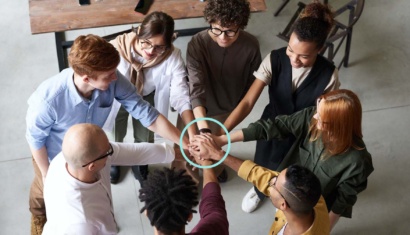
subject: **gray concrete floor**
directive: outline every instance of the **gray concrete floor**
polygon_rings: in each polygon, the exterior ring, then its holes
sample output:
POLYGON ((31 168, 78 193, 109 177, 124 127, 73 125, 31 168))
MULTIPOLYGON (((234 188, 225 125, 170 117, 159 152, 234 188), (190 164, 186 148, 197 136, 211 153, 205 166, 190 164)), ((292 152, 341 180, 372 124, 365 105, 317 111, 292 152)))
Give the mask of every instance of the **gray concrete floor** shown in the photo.
MULTIPOLYGON (((410 20, 410 2, 406 0, 387 1, 379 0, 366 1, 364 13, 355 27, 349 67, 340 69, 340 78, 343 88, 351 89, 358 94, 361 99, 364 111, 363 122, 364 138, 369 150, 372 154, 375 171, 370 177, 367 190, 360 194, 356 203, 352 219, 341 219, 332 234, 407 234, 410 230, 410 226, 404 218, 409 218, 405 215, 409 210, 409 203, 404 197, 410 191, 409 174, 405 171, 410 168, 407 151, 410 126, 405 117, 410 114, 410 89, 409 68, 410 52, 410 29, 407 24, 410 20)), ((1 180, 0 207, 0 220, 1 234, 28 234, 30 226, 30 214, 28 210, 28 194, 33 174, 29 149, 25 139, 25 119, 28 97, 42 81, 59 72, 58 68, 53 33, 31 35, 29 22, 28 1, 18 0, 14 1, 3 1, 0 11, 0 69, 1 73, 0 100, 0 176, 1 180)), ((242 198, 251 186, 237 177, 233 172, 229 170, 229 181, 221 186, 227 207, 231 234, 266 234, 273 220, 274 210, 266 199, 260 208, 252 214, 242 213, 240 206, 242 198)), ((122 176, 122 182, 113 187, 115 214, 121 230, 119 234, 154 234, 147 219, 138 212, 141 206, 138 200, 139 184, 128 169, 122 176)), ((287 45, 284 41, 279 40, 275 35, 282 30, 294 11, 297 1, 292 0, 277 18, 273 17, 273 11, 281 1, 266 1, 268 11, 253 14, 247 29, 260 39, 262 56, 268 55, 269 51, 287 45)), ((232 146, 232 154, 244 159, 252 159, 255 143, 237 143, 232 146)), ((81 34, 92 33, 102 35, 130 28, 129 26, 112 27, 74 31, 67 33, 69 40, 81 34)), ((267 100, 266 89, 252 113, 239 127, 244 127, 250 122, 258 119, 267 100)), ((205 26, 202 18, 187 20, 177 20, 177 28, 184 28, 205 26)), ((176 44, 185 52, 189 37, 177 39, 176 44)), ((194 221, 189 224, 187 231, 195 225, 199 215, 195 215, 194 221)), ((343 0, 332 0, 331 3, 340 4, 343 0)), ((175 121, 175 115, 170 118, 175 121)))

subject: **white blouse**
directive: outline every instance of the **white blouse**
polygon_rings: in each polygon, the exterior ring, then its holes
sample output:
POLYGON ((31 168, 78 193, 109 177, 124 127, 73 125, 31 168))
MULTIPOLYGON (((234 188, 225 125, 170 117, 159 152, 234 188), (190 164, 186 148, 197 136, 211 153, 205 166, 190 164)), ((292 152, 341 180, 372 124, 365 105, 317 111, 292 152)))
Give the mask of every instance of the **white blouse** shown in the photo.
MULTIPOLYGON (((189 89, 187 81, 187 74, 185 64, 181 55, 181 50, 175 47, 174 50, 170 56, 160 64, 153 67, 147 68, 144 69, 144 87, 142 92, 142 96, 146 96, 155 90, 154 103, 157 110, 166 117, 168 117, 168 111, 170 106, 177 110, 180 115, 185 111, 192 109, 190 104, 189 89)), ((110 114, 103 128, 108 131, 112 131, 118 111, 121 105, 119 102, 115 101, 110 114)), ((117 68, 120 73, 130 80, 130 74, 132 67, 130 63, 121 57, 120 63, 117 68)), ((132 50, 132 55, 138 62, 145 62, 145 59, 132 50)))

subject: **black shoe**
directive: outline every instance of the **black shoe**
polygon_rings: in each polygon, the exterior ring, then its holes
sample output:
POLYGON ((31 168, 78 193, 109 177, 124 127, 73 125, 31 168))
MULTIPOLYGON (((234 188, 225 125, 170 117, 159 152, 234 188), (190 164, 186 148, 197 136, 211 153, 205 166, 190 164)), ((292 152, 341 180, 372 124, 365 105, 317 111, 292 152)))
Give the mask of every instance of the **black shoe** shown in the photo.
POLYGON ((228 178, 228 174, 226 170, 227 169, 223 169, 223 170, 219 175, 217 178, 218 180, 218 182, 222 183, 226 182, 228 178))
POLYGON ((114 184, 118 183, 120 175, 120 167, 118 166, 111 166, 110 175, 110 180, 112 184, 114 184))
POLYGON ((149 172, 148 169, 148 165, 135 165, 137 166, 132 166, 131 168, 133 172, 135 179, 137 179, 140 183, 141 187, 142 185, 142 184, 147 178, 149 172))

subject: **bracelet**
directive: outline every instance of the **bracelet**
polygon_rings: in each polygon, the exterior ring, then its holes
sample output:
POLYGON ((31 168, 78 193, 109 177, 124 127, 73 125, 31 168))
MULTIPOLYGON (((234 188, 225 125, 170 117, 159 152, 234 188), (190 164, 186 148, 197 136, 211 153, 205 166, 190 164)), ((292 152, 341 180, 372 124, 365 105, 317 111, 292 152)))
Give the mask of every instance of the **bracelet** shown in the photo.
POLYGON ((212 133, 211 130, 212 129, 206 128, 201 128, 199 131, 199 133, 203 134, 204 133, 212 133))

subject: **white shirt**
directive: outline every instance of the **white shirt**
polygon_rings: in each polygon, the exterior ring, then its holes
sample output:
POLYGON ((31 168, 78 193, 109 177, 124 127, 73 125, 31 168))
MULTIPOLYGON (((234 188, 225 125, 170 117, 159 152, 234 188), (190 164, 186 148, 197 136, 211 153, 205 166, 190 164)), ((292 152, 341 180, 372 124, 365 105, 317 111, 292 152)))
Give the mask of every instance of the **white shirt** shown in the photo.
MULTIPOLYGON (((142 92, 143 97, 151 93, 155 90, 154 105, 157 110, 167 118, 168 116, 168 111, 170 106, 177 110, 179 114, 187 110, 191 110, 191 107, 189 93, 189 89, 187 81, 187 74, 185 64, 182 58, 180 49, 174 47, 174 50, 170 56, 160 64, 143 70, 144 74, 144 87, 142 92)), ((120 107, 120 103, 115 102, 105 125, 105 129, 112 130, 114 125, 116 116, 120 107)), ((122 56, 120 62, 117 68, 120 73, 130 80, 130 73, 133 66, 127 61, 122 56)), ((136 52, 132 51, 132 55, 134 59, 140 62, 145 62, 144 58, 137 54, 136 52)))
POLYGON ((44 186, 44 197, 46 208, 47 221, 44 227, 42 235, 58 235, 62 234, 75 235, 102 235, 117 234, 117 225, 114 217, 112 201, 110 177, 110 169, 111 165, 141 165, 159 163, 168 163, 173 161, 175 154, 173 148, 165 144, 137 143, 117 143, 111 142, 115 154, 107 158, 106 166, 100 171, 99 178, 95 183, 84 183, 71 176, 67 171, 65 158, 61 152, 54 158, 49 167, 44 186))

